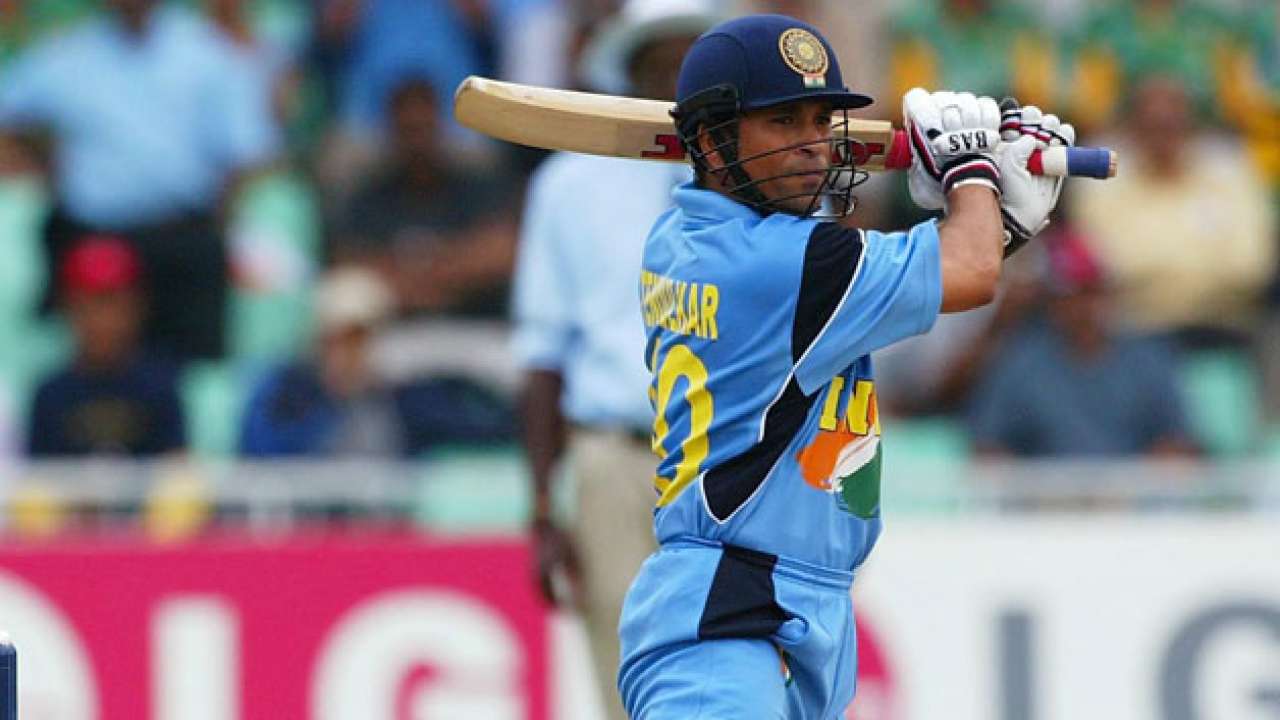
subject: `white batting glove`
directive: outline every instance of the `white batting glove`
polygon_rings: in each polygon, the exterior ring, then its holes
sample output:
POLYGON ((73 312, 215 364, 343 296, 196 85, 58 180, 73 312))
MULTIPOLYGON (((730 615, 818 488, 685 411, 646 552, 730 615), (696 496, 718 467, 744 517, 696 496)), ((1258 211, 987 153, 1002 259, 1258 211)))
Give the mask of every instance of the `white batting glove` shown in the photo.
POLYGON ((1075 130, 1070 124, 1062 123, 1056 115, 1045 115, 1037 106, 1018 107, 1016 103, 1007 100, 1003 105, 1001 131, 1002 143, 997 154, 1002 183, 1001 209, 1006 233, 1005 258, 1017 251, 1049 224, 1049 216, 1056 205, 1060 194, 1063 178, 1033 175, 1026 169, 1027 160, 1036 149, 1042 150, 1052 145, 1071 146, 1075 141, 1075 130))
POLYGON ((903 116, 911 146, 912 164, 909 174, 909 187, 913 201, 923 209, 940 209, 944 207, 946 195, 960 185, 979 183, 1000 192, 1000 176, 994 156, 999 140, 1000 113, 995 101, 988 97, 977 97, 970 93, 937 92, 931 93, 921 88, 913 88, 903 97, 903 116))

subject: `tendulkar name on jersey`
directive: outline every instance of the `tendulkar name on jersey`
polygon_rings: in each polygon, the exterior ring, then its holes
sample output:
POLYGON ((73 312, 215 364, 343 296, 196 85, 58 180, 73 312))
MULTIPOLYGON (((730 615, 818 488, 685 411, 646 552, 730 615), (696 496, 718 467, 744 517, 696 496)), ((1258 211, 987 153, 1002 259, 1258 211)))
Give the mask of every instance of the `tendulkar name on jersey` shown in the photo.
POLYGON ((686 282, 643 270, 641 278, 641 288, 645 327, 660 326, 669 331, 684 335, 692 335, 702 339, 716 340, 718 336, 716 313, 719 306, 719 288, 711 283, 686 282))
POLYGON ((646 362, 654 378, 648 393, 655 412, 654 446, 657 453, 655 529, 660 543, 694 539, 749 548, 837 570, 851 571, 864 560, 879 534, 880 428, 870 352, 929 329, 941 308, 941 282, 936 224, 931 220, 899 233, 852 230, 832 223, 780 213, 766 214, 690 183, 675 190, 675 205, 657 221, 647 240, 640 284, 647 337, 646 362))

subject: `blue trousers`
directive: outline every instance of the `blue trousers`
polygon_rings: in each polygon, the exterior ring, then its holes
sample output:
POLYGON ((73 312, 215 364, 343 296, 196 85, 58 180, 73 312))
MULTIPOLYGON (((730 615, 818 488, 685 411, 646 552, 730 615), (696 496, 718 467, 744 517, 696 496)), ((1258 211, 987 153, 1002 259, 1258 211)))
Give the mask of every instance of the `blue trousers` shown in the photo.
POLYGON ((633 720, 831 720, 841 717, 855 692, 856 644, 850 589, 852 574, 745 549, 691 539, 665 543, 644 563, 625 600, 620 623, 621 659, 618 682, 624 706, 633 720))

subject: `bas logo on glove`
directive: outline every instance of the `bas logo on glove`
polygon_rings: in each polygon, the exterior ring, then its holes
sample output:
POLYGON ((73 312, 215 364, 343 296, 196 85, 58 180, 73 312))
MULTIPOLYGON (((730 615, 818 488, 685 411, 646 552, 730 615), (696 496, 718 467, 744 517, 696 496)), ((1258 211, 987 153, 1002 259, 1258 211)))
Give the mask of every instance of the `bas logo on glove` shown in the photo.
POLYGON ((958 153, 962 151, 985 151, 990 149, 990 145, 988 141, 988 137, 986 133, 952 133, 949 137, 950 149, 952 153, 958 153))

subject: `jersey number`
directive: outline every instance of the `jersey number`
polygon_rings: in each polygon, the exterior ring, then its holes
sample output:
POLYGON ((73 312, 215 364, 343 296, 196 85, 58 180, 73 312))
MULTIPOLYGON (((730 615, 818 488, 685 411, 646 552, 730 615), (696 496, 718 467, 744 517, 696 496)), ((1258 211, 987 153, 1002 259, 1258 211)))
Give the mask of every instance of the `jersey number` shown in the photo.
POLYGON ((681 443, 681 459, 676 468, 674 478, 655 476, 655 486, 660 496, 657 504, 660 508, 670 503, 698 476, 709 453, 708 431, 714 415, 714 401, 707 387, 708 374, 704 363, 684 345, 674 345, 667 353, 657 371, 656 410, 653 430, 655 439, 654 450, 664 460, 667 454, 665 445, 669 431, 667 411, 678 381, 685 380, 684 400, 689 406, 690 425, 688 434, 681 443))

